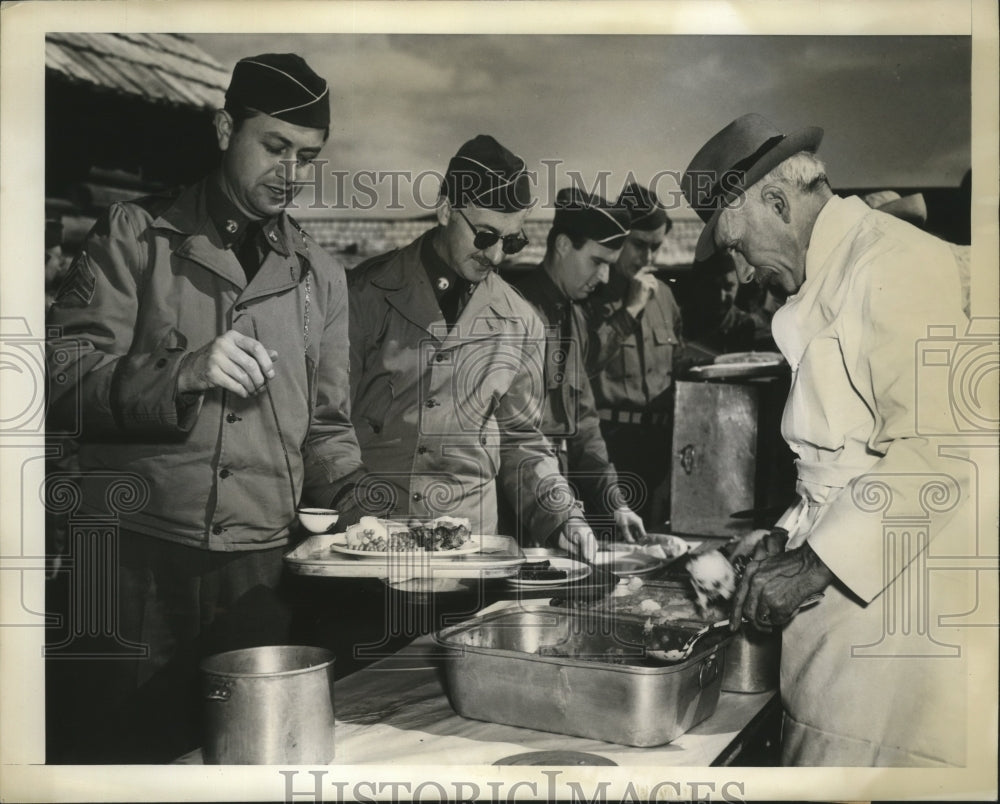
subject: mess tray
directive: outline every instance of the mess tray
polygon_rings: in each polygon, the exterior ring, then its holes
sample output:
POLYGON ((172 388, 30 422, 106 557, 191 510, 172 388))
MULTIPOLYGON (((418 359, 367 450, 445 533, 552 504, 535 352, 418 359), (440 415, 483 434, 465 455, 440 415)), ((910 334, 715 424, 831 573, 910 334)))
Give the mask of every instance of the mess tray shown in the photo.
POLYGON ((411 551, 387 555, 383 553, 367 557, 348 555, 331 550, 331 546, 343 539, 343 534, 320 534, 308 538, 284 556, 284 561, 291 571, 297 574, 334 577, 373 578, 401 582, 410 578, 451 579, 471 578, 476 579, 503 578, 515 575, 525 558, 515 540, 510 536, 488 535, 476 536, 482 546, 478 552, 448 555, 448 551, 411 551))

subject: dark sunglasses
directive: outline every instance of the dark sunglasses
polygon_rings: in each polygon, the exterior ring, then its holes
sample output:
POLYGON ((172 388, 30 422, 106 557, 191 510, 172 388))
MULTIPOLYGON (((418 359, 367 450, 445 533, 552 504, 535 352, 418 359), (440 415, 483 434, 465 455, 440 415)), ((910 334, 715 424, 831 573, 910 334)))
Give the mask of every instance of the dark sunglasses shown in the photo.
POLYGON ((503 236, 493 230, 478 229, 471 223, 461 210, 456 208, 455 210, 468 225, 474 234, 473 243, 477 249, 482 250, 490 248, 502 239, 502 250, 504 254, 513 255, 524 249, 529 242, 523 231, 518 234, 503 236))

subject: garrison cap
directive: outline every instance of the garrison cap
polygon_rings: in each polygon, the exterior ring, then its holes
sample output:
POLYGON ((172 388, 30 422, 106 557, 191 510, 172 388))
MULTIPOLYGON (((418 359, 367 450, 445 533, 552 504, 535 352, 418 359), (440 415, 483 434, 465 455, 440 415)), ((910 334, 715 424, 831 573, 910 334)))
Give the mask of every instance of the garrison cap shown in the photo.
POLYGON ((524 161, 506 148, 491 136, 480 134, 462 145, 450 162, 441 185, 441 193, 455 207, 477 206, 505 213, 516 212, 530 207, 532 203, 530 181, 524 161))
POLYGON ((558 232, 573 236, 582 236, 612 250, 621 248, 630 232, 630 215, 626 208, 609 202, 601 196, 587 193, 575 187, 562 188, 556 196, 553 229, 558 232))
POLYGON ((668 232, 672 227, 672 223, 664 208, 653 191, 635 182, 629 182, 618 197, 617 204, 627 209, 630 215, 630 226, 631 230, 654 231, 664 224, 668 232))
POLYGON ((329 89, 326 81, 314 72, 302 58, 295 54, 275 54, 269 53, 242 59, 235 65, 229 87, 226 93, 226 109, 231 109, 233 104, 238 104, 295 125, 325 130, 330 124, 329 89))

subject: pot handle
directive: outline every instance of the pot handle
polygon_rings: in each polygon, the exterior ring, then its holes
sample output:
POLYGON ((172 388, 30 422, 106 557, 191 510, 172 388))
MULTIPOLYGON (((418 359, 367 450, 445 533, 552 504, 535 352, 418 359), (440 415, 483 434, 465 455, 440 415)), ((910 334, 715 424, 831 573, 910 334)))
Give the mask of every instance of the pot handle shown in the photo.
POLYGON ((717 655, 713 653, 702 664, 699 673, 699 687, 703 689, 718 678, 720 671, 720 664, 718 660, 717 655))
POLYGON ((209 679, 209 684, 205 691, 205 699, 211 701, 219 701, 224 702, 230 699, 232 692, 231 686, 226 680, 217 678, 209 679))

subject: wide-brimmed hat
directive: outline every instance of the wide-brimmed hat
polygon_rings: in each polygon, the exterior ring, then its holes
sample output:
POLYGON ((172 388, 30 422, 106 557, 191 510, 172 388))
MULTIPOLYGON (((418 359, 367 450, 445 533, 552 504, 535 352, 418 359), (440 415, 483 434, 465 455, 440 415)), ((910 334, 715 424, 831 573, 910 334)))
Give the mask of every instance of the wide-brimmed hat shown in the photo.
POLYGON ((711 138, 695 155, 682 178, 681 188, 689 204, 706 224, 697 244, 695 257, 699 262, 710 256, 715 249, 713 234, 723 207, 735 199, 784 160, 801 151, 815 152, 823 138, 823 128, 809 127, 788 135, 783 134, 774 124, 759 114, 750 113, 736 119, 711 138))

